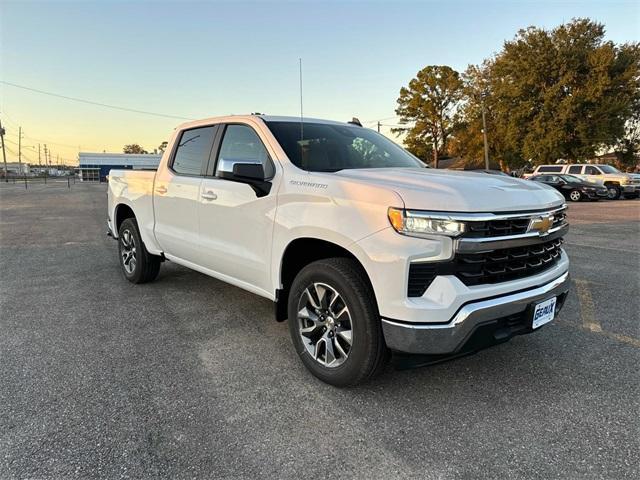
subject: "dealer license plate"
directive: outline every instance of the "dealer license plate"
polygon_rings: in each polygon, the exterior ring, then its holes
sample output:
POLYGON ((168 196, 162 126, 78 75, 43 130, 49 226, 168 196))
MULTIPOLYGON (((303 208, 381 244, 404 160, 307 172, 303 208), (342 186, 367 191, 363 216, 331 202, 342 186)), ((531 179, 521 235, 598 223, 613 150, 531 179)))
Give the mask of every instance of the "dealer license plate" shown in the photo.
POLYGON ((537 304, 534 309, 533 315, 532 328, 535 329, 553 320, 555 311, 556 297, 554 297, 542 302, 537 304))

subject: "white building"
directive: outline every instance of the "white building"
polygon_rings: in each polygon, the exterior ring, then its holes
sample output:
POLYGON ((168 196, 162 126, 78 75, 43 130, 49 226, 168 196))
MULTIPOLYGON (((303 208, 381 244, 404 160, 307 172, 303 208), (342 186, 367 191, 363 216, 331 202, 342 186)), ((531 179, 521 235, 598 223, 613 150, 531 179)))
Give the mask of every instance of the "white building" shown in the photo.
MULTIPOLYGON (((22 176, 23 175, 30 175, 30 164, 23 162, 6 162, 6 169, 9 176, 14 175, 22 176)), ((4 162, 0 161, 0 170, 4 176, 5 173, 5 166, 4 162)))
POLYGON ((130 154, 108 153, 81 152, 79 155, 79 162, 78 173, 81 181, 105 181, 108 174, 111 169, 134 169, 138 170, 147 169, 157 169, 162 154, 130 154))

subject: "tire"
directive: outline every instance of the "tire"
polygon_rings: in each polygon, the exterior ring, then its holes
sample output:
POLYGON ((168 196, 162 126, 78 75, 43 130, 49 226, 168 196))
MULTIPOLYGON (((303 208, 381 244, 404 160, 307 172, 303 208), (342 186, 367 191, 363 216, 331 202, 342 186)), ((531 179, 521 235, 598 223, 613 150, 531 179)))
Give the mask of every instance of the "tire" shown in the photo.
POLYGON ((616 185, 605 185, 608 190, 607 198, 610 200, 615 200, 619 199, 621 195, 621 191, 619 187, 616 185))
POLYGON ((382 371, 390 355, 385 344, 376 302, 372 290, 360 265, 353 260, 345 258, 331 258, 314 262, 304 267, 297 275, 292 283, 288 298, 288 323, 293 344, 304 365, 315 376, 326 383, 340 387, 352 386, 371 379, 382 371))
POLYGON ((140 284, 153 281, 159 273, 161 261, 161 257, 149 253, 143 243, 139 231, 135 218, 127 218, 121 223, 118 233, 118 250, 120 267, 126 279, 135 284, 140 284))
POLYGON ((580 191, 578 190, 572 190, 569 195, 569 199, 574 202, 578 202, 582 199, 582 195, 580 191))

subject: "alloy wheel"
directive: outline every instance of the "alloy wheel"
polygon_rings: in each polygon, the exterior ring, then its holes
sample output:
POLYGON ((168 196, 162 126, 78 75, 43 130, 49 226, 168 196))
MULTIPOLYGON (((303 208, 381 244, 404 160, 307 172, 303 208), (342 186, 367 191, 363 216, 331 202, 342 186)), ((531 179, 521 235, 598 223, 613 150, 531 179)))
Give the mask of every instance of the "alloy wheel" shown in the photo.
POLYGON ((570 194, 570 199, 575 202, 575 201, 579 201, 581 196, 579 192, 574 190, 570 194))
POLYGON ((616 188, 614 187, 608 187, 608 190, 607 195, 608 199, 616 199, 618 195, 618 192, 616 188))
POLYGON ((334 368, 344 363, 347 359, 351 350, 353 341, 352 320, 348 307, 344 299, 336 289, 325 283, 316 282, 308 286, 302 293, 299 300, 297 317, 300 337, 309 355, 322 365, 329 368, 334 368))
POLYGON ((136 246, 134 237, 130 230, 123 230, 120 240, 121 248, 120 252, 123 266, 127 274, 132 274, 135 270, 137 261, 136 254, 136 246))

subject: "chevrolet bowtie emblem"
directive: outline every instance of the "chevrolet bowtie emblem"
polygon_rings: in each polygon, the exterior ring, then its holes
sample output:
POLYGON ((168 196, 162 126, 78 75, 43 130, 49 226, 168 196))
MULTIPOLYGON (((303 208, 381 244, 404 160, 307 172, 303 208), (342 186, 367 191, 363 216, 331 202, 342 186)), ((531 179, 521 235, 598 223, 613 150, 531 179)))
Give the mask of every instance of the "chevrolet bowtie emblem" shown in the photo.
POLYGON ((553 224, 554 219, 553 215, 548 215, 546 216, 541 216, 532 218, 527 231, 529 232, 533 232, 537 231, 541 237, 548 234, 553 224))

